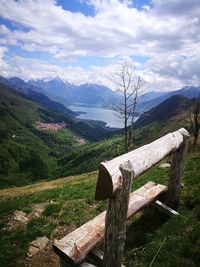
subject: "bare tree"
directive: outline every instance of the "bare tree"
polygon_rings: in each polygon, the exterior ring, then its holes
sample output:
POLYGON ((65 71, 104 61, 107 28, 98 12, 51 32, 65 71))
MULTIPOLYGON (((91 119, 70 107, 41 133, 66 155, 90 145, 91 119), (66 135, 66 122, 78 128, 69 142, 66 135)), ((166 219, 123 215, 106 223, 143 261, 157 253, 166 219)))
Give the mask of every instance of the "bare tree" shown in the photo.
POLYGON ((193 143, 193 148, 192 146, 193 152, 194 152, 197 146, 198 136, 199 138, 200 126, 200 93, 196 91, 195 95, 194 93, 194 97, 191 101, 191 103, 189 109, 189 114, 191 127, 193 136, 194 136, 193 143))
POLYGON ((135 120, 137 114, 136 109, 138 101, 139 92, 143 85, 143 81, 140 77, 136 77, 134 67, 126 62, 121 62, 117 67, 113 75, 109 79, 114 85, 116 91, 121 93, 122 97, 122 101, 118 101, 115 103, 110 103, 105 105, 115 112, 118 117, 123 119, 124 123, 124 140, 125 149, 127 152, 132 145, 133 141, 133 128, 135 120))

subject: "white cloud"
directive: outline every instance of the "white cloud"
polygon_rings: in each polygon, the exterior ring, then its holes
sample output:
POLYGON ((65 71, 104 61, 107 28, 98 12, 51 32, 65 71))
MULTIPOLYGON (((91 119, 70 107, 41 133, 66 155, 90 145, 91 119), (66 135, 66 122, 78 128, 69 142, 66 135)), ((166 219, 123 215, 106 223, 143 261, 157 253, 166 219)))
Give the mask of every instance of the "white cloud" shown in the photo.
MULTIPOLYGON (((47 77, 53 78, 54 77, 59 76, 63 79, 75 84, 90 83, 95 83, 105 85, 113 89, 115 89, 109 78, 115 70, 117 64, 124 59, 128 61, 130 64, 133 63, 132 59, 126 57, 116 62, 113 62, 106 66, 91 66, 86 69, 79 67, 70 66, 62 68, 54 64, 50 64, 43 60, 26 58, 18 56, 13 56, 9 63, 4 58, 7 51, 5 47, 0 50, 0 73, 4 76, 18 76, 26 80, 47 77)), ((145 82, 144 89, 147 90, 174 90, 190 84, 195 85, 200 84, 198 72, 200 59, 191 58, 177 57, 175 55, 168 58, 160 57, 155 58, 146 63, 144 68, 137 69, 137 63, 135 66, 135 75, 143 78, 145 82), (183 65, 183 61, 185 61, 183 65)))
MULTIPOLYGON (((84 16, 82 13, 73 13, 63 10, 61 6, 55 5, 55 1, 47 0, 45 2, 41 0, 33 1, 12 1, 2 0, 1 5, 0 13, 2 17, 9 19, 24 26, 27 31, 19 30, 10 31, 4 26, 3 33, 8 44, 13 44, 14 41, 20 43, 23 48, 29 51, 46 51, 58 57, 67 57, 85 55, 91 55, 109 57, 123 54, 125 50, 129 55, 138 53, 143 54, 153 54, 164 51, 177 50, 184 49, 189 40, 195 41, 199 41, 198 33, 199 27, 199 18, 192 16, 179 18, 172 16, 166 20, 154 11, 164 9, 165 4, 161 5, 162 1, 155 0, 155 10, 141 11, 129 6, 130 1, 107 0, 102 1, 92 0, 88 1, 94 5, 97 11, 95 17, 84 16)), ((171 0, 169 7, 174 6, 171 0)))
MULTIPOLYGON (((87 3, 94 6, 96 12, 94 16, 86 16, 80 13, 73 13, 64 9, 52 0, 25 0, 13 1, 1 0, 0 7, 0 16, 13 22, 16 29, 10 29, 4 25, 0 26, 1 45, 16 45, 28 51, 42 51, 48 53, 58 60, 63 58, 67 60, 81 56, 95 56, 113 59, 119 58, 123 56, 129 57, 135 55, 144 55, 152 58, 142 67, 140 62, 140 73, 144 75, 148 85, 153 87, 156 82, 160 88, 170 89, 175 86, 184 85, 191 83, 195 84, 199 82, 199 70, 200 38, 199 30, 200 28, 200 9, 199 0, 152 0, 152 7, 146 5, 139 11, 131 5, 132 1, 128 0, 86 0, 87 3)), ((10 63, 10 73, 18 72, 23 77, 29 77, 53 76, 57 75, 65 77, 70 80, 78 83, 87 81, 105 82, 104 73, 112 69, 112 65, 105 67, 91 66, 87 69, 75 67, 62 68, 41 60, 35 60, 15 56, 10 63), (68 77, 66 77, 66 71, 67 69, 68 77)), ((6 65, 0 68, 8 73, 8 62, 0 60, 6 65)))
POLYGON ((7 52, 7 48, 3 47, 0 47, 0 72, 2 76, 9 77, 16 76, 20 77, 25 80, 41 78, 45 77, 49 77, 53 78, 54 77, 59 76, 65 80, 75 84, 79 84, 87 82, 105 84, 106 80, 105 79, 105 75, 108 71, 108 68, 94 67, 91 66, 89 69, 84 69, 80 67, 75 67, 69 66, 64 68, 58 67, 60 66, 54 64, 50 64, 43 60, 36 59, 32 59, 18 56, 14 56, 10 59, 9 63, 6 62, 5 57, 5 53, 7 52))
POLYGON ((195 16, 199 17, 200 11, 200 9, 199 0, 153 0, 152 2, 154 5, 156 12, 161 15, 167 15, 172 16, 170 15, 183 16, 189 16, 193 17, 195 16))
POLYGON ((9 73, 9 63, 7 63, 6 59, 5 61, 5 56, 8 51, 7 47, 3 46, 0 46, 0 75, 5 76, 7 76, 9 73))

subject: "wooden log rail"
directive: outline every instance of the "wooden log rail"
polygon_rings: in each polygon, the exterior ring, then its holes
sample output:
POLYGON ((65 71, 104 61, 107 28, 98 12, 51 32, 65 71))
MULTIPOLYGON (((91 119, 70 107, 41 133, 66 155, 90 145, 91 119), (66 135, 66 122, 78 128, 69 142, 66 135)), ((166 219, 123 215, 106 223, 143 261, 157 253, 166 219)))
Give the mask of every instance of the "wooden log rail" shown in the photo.
POLYGON ((184 160, 186 155, 189 138, 188 132, 183 127, 177 131, 166 135, 149 144, 106 162, 101 163, 99 171, 95 195, 96 200, 102 200, 109 199, 107 212, 105 211, 93 219, 60 240, 55 241, 53 248, 56 253, 60 256, 62 262, 61 266, 74 266, 82 262, 90 251, 97 246, 104 240, 104 246, 103 267, 121 267, 121 263, 126 235, 126 221, 129 217, 145 207, 148 204, 155 200, 155 206, 168 213, 177 215, 178 213, 172 210, 178 208, 181 184, 181 180, 184 170, 184 160), (130 193, 132 181, 170 154, 173 154, 169 177, 167 198, 164 204, 156 200, 161 193, 167 189, 162 185, 157 185, 153 182, 149 182, 134 192, 130 193))
POLYGON ((95 200, 103 200, 108 199, 120 188, 122 184, 121 173, 119 169, 120 165, 128 161, 130 161, 134 171, 134 179, 146 171, 159 162, 168 155, 176 151, 183 143, 185 138, 189 137, 188 133, 183 127, 177 131, 166 135, 160 138, 149 144, 143 146, 128 153, 124 154, 109 161, 104 162, 100 164, 99 172, 98 177, 95 196, 95 200))

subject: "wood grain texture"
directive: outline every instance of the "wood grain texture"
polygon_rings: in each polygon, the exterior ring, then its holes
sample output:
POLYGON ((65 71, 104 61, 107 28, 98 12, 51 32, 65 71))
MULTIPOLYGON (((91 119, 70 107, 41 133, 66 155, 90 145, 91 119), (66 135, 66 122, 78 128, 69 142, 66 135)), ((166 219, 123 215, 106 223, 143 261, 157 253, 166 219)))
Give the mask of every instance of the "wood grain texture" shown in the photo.
POLYGON ((121 264, 126 237, 126 224, 127 214, 129 202, 130 192, 132 180, 134 176, 134 170, 129 160, 122 165, 120 167, 121 174, 123 178, 122 181, 122 186, 116 193, 116 194, 109 199, 108 207, 106 215, 106 220, 104 240, 104 245, 105 249, 104 250, 103 267, 120 267, 121 264))
POLYGON ((182 131, 183 139, 183 141, 181 145, 175 152, 172 157, 171 167, 170 170, 168 184, 168 191, 166 203, 168 206, 175 210, 177 210, 179 205, 180 193, 181 189, 182 179, 184 173, 185 165, 185 160, 188 148, 189 139, 189 135, 187 131, 180 130, 182 131))
POLYGON ((189 133, 183 128, 175 132, 170 133, 162 137, 151 143, 134 150, 130 152, 113 159, 109 161, 101 163, 100 166, 96 188, 95 199, 100 200, 108 199, 115 193, 117 189, 121 188, 122 184, 121 174, 119 168, 120 165, 129 160, 133 166, 134 172, 134 178, 138 177, 141 174, 149 169, 160 161, 165 157, 179 148, 183 142, 184 138, 183 133, 187 134, 189 133))
MULTIPOLYGON (((75 264, 79 263, 85 258, 89 251, 98 245, 103 241, 104 237, 105 222, 106 210, 93 219, 74 231, 69 234, 60 240, 56 240, 53 245, 54 251, 67 262, 75 264)), ((128 218, 132 215, 136 213, 140 210, 146 205, 152 201, 162 192, 166 190, 166 187, 162 185, 157 185, 153 182, 149 182, 143 186, 130 194, 130 198, 128 212, 127 216, 128 218)))

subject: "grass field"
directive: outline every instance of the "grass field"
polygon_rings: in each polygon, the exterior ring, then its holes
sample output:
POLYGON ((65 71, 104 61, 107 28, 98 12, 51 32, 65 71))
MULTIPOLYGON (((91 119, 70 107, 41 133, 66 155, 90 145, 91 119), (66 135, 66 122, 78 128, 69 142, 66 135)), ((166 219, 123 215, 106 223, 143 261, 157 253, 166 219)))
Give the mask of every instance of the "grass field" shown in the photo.
MULTIPOLYGON (((37 253, 33 261, 29 260, 26 255, 28 248, 28 244, 38 236, 46 236, 51 239, 63 237, 67 233, 83 224, 95 216, 106 208, 106 202, 94 202, 94 195, 97 172, 90 173, 59 179, 55 181, 44 182, 25 187, 1 190, 0 193, 0 217, 1 221, 0 226, 0 266, 36 266, 36 261, 38 266, 59 266, 58 261, 54 261, 55 255, 50 246, 46 253, 48 257, 37 253), (14 211, 19 210, 24 211, 28 216, 32 213, 35 205, 43 205, 44 209, 40 217, 32 217, 26 225, 22 225, 14 229, 8 227, 14 211)), ((182 190, 179 210, 180 216, 166 218, 159 214, 155 214, 148 218, 141 213, 135 216, 128 224, 127 241, 124 256, 124 262, 126 266, 171 266, 199 266, 200 258, 200 165, 200 153, 188 155, 186 166, 186 170, 183 181, 185 186, 182 190)), ((150 180, 161 183, 167 184, 167 174, 168 170, 155 167, 143 175, 134 183, 133 188, 135 189, 150 180)))

